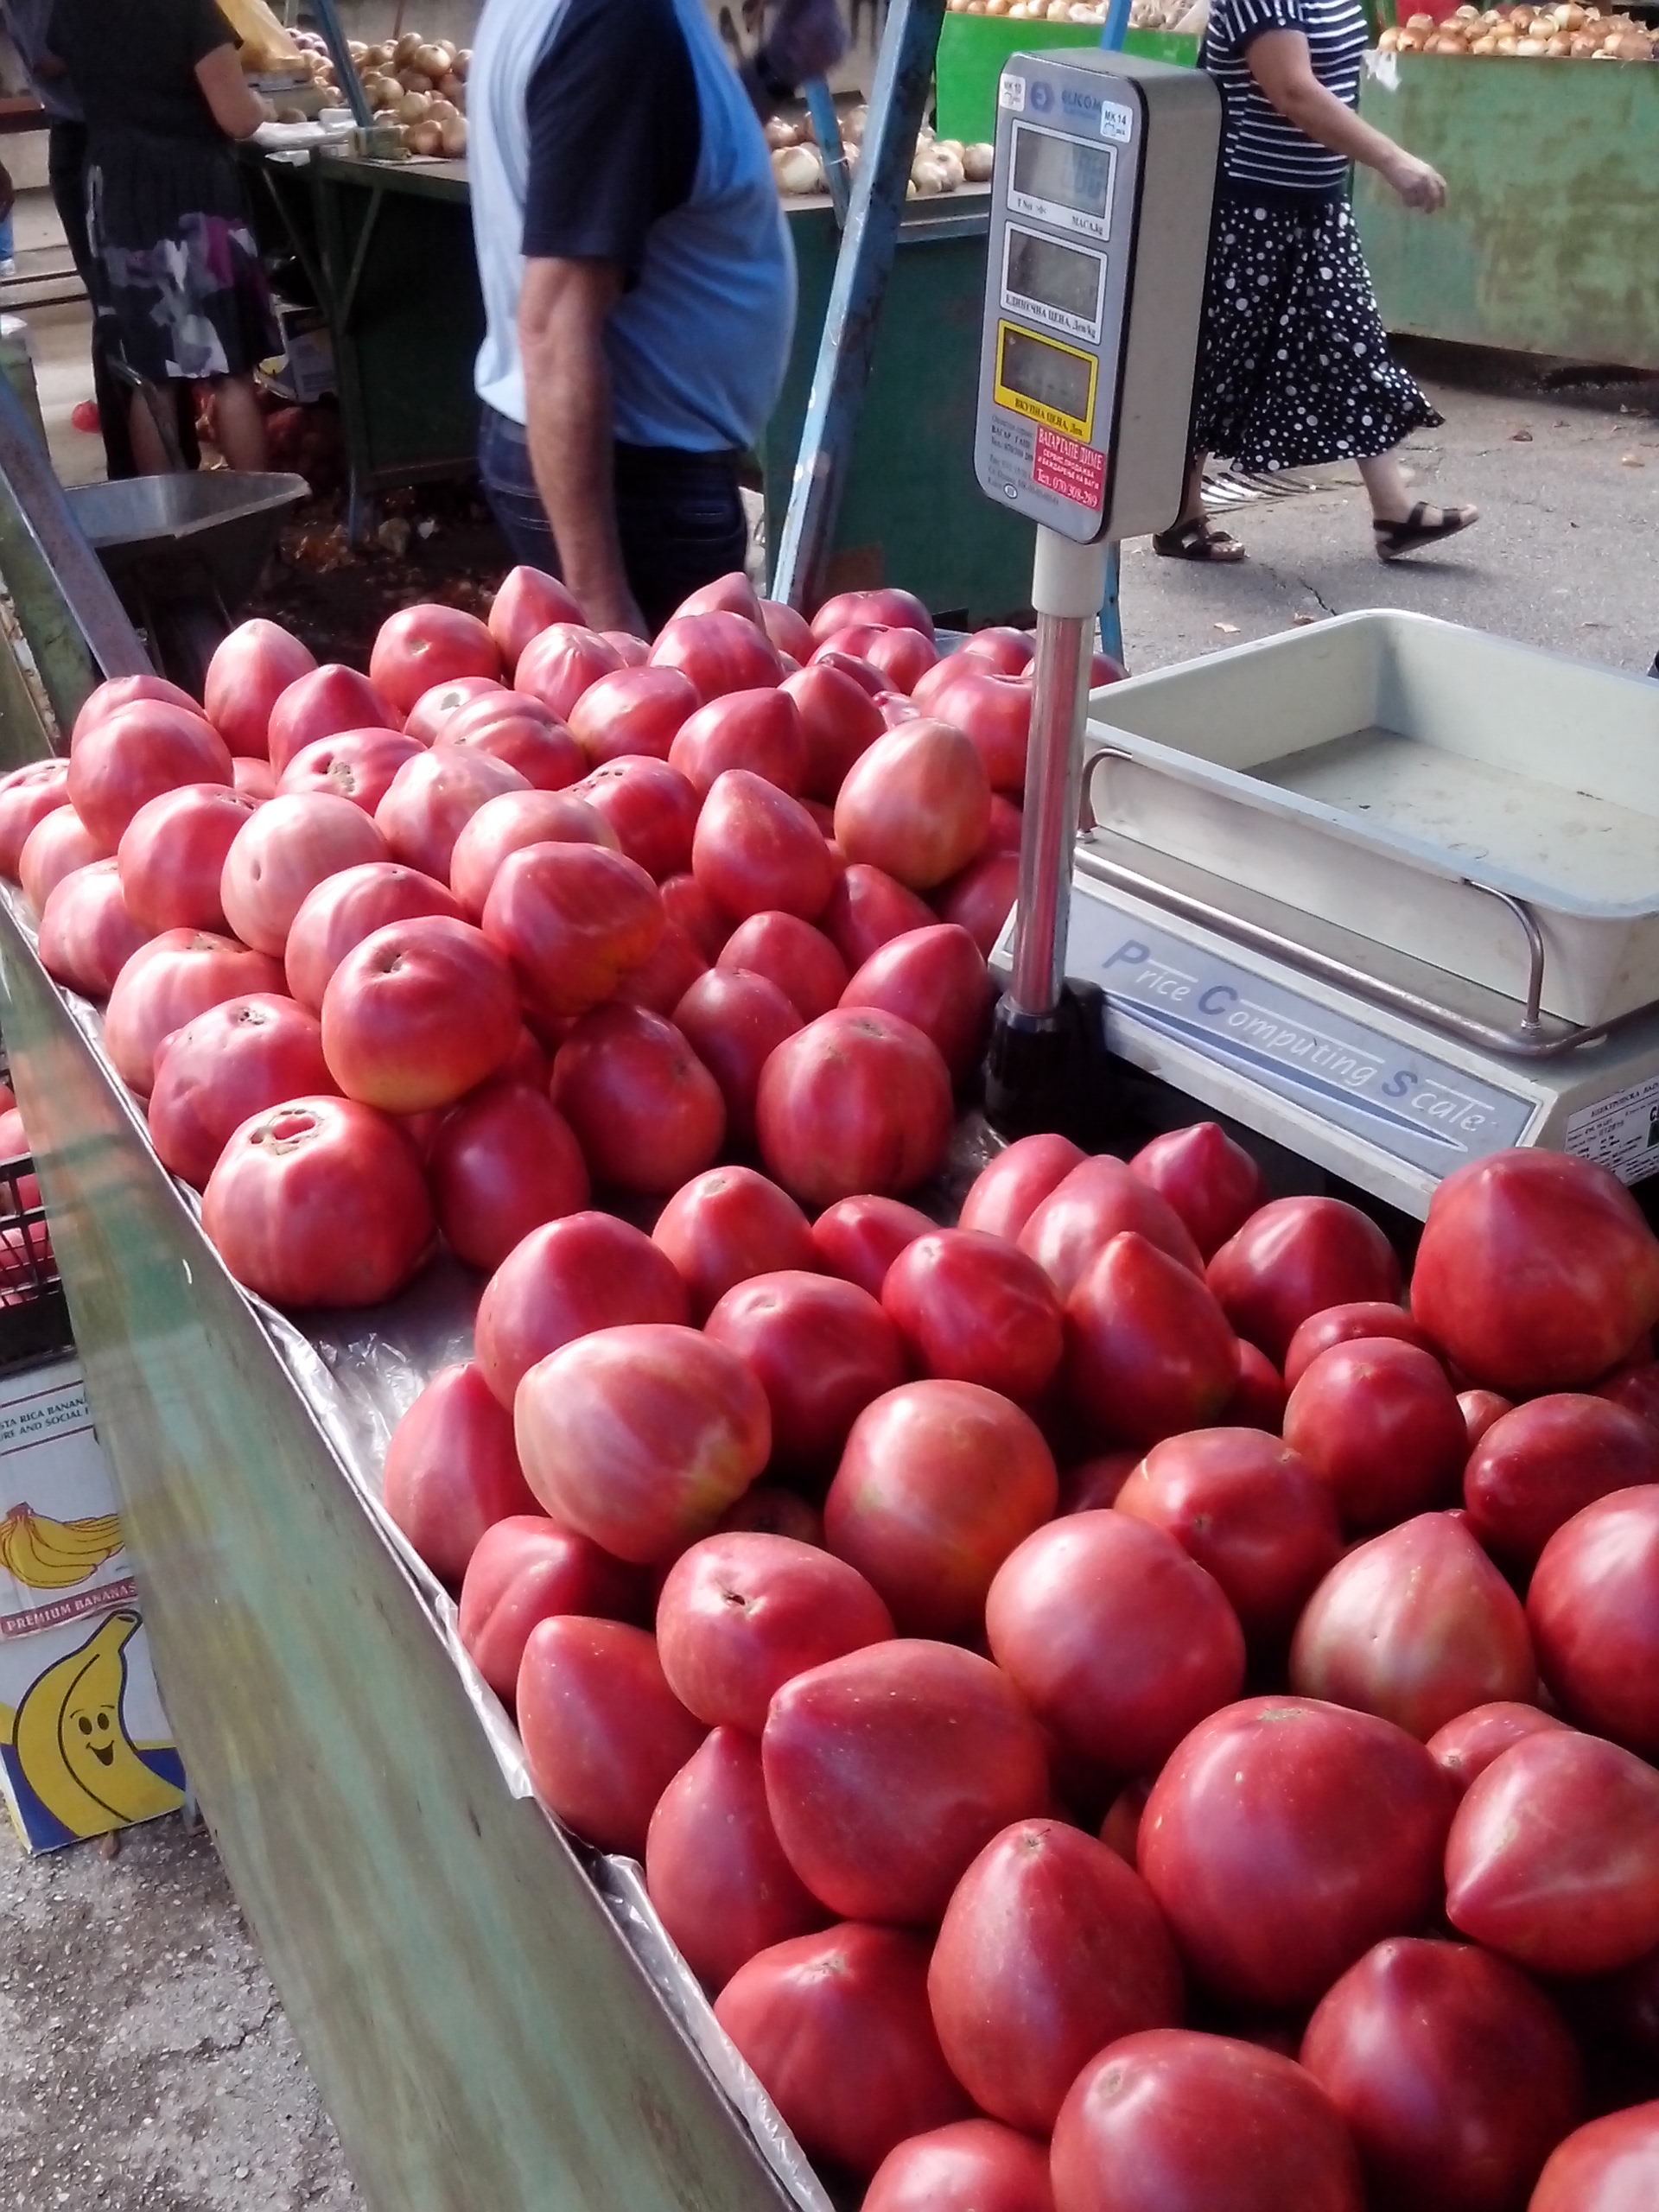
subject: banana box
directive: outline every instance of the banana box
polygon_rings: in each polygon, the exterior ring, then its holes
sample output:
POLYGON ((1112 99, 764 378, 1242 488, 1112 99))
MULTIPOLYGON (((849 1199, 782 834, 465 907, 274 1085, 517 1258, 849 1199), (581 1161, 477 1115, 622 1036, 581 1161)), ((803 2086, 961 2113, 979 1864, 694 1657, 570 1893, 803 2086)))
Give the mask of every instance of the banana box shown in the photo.
POLYGON ((134 1600, 136 1594, 109 1472, 95 1433, 79 1363, 71 1358, 0 1379, 0 1645, 92 1617, 134 1600))
POLYGON ((14 1826, 29 1852, 45 1852, 177 1810, 184 1801, 184 1773, 159 1699, 140 1614, 129 1605, 37 1634, 0 1642, 0 1783, 14 1826))

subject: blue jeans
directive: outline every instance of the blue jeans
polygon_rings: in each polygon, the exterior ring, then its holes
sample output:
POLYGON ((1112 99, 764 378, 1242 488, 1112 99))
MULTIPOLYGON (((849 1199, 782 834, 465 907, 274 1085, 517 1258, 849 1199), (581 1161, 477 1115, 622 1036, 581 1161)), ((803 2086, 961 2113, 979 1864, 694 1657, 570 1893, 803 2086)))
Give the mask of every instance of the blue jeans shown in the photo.
MULTIPOLYGON (((620 444, 615 447, 614 486, 618 525, 625 569, 642 613, 653 634, 693 590, 746 564, 747 530, 738 486, 739 455, 734 452, 699 453, 620 444)), ((486 406, 482 411, 480 441, 480 477, 486 499, 515 560, 560 575, 556 547, 533 478, 524 429, 486 406)))

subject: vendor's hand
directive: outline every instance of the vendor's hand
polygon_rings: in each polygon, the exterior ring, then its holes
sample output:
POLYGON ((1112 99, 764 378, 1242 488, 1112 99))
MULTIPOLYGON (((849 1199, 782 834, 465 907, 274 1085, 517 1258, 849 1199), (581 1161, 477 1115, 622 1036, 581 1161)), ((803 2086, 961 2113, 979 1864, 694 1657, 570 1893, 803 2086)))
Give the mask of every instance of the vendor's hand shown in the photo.
POLYGON ((837 0, 780 0, 764 41, 764 53, 770 72, 784 83, 798 87, 810 79, 822 77, 841 60, 849 42, 837 0))
POLYGON ((1446 202, 1447 189, 1444 178, 1428 164, 1402 149, 1396 149, 1384 173, 1386 181, 1406 206, 1422 212, 1437 212, 1446 202))
POLYGON ((648 642, 652 634, 634 597, 624 582, 615 585, 575 591, 588 626, 594 632, 622 631, 648 642))

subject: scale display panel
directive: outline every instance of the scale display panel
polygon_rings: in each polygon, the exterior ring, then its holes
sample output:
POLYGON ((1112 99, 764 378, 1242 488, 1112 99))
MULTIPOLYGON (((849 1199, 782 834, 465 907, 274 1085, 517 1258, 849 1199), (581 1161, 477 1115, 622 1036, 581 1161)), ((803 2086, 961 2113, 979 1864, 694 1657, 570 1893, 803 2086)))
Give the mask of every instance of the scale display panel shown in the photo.
POLYGON ((998 404, 1086 443, 1093 426, 1096 362, 1093 355, 1004 321, 1001 324, 995 397, 998 404))
POLYGON ((1074 338, 1099 341, 1107 266, 1105 256, 1091 250, 1065 244, 1010 222, 1007 229, 1003 263, 1002 305, 1006 311, 1074 338))
POLYGON ((1021 123, 1014 127, 1007 202, 1010 211, 1102 242, 1109 239, 1116 156, 1111 147, 1081 140, 1041 126, 1021 123))

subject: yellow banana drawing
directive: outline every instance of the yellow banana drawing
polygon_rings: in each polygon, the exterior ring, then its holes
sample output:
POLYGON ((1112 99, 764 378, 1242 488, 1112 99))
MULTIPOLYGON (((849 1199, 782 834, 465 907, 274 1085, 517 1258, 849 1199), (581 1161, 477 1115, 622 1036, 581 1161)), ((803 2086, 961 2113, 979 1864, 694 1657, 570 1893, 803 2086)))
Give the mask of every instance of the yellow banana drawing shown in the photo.
POLYGON ((37 1799, 64 1827, 79 1837, 105 1833, 111 1826, 147 1820, 179 1808, 183 1794, 146 1766, 128 1736, 123 1707, 127 1680, 124 1647, 141 1624, 137 1613, 120 1609, 105 1617, 85 1644, 47 1669, 29 1688, 16 1711, 12 1741, 18 1766, 37 1799))
POLYGON ((33 1512, 26 1503, 19 1503, 0 1519, 0 1564, 18 1582, 34 1589, 64 1589, 88 1578, 99 1566, 122 1548, 124 1539, 118 1516, 108 1514, 66 1522, 33 1512))

